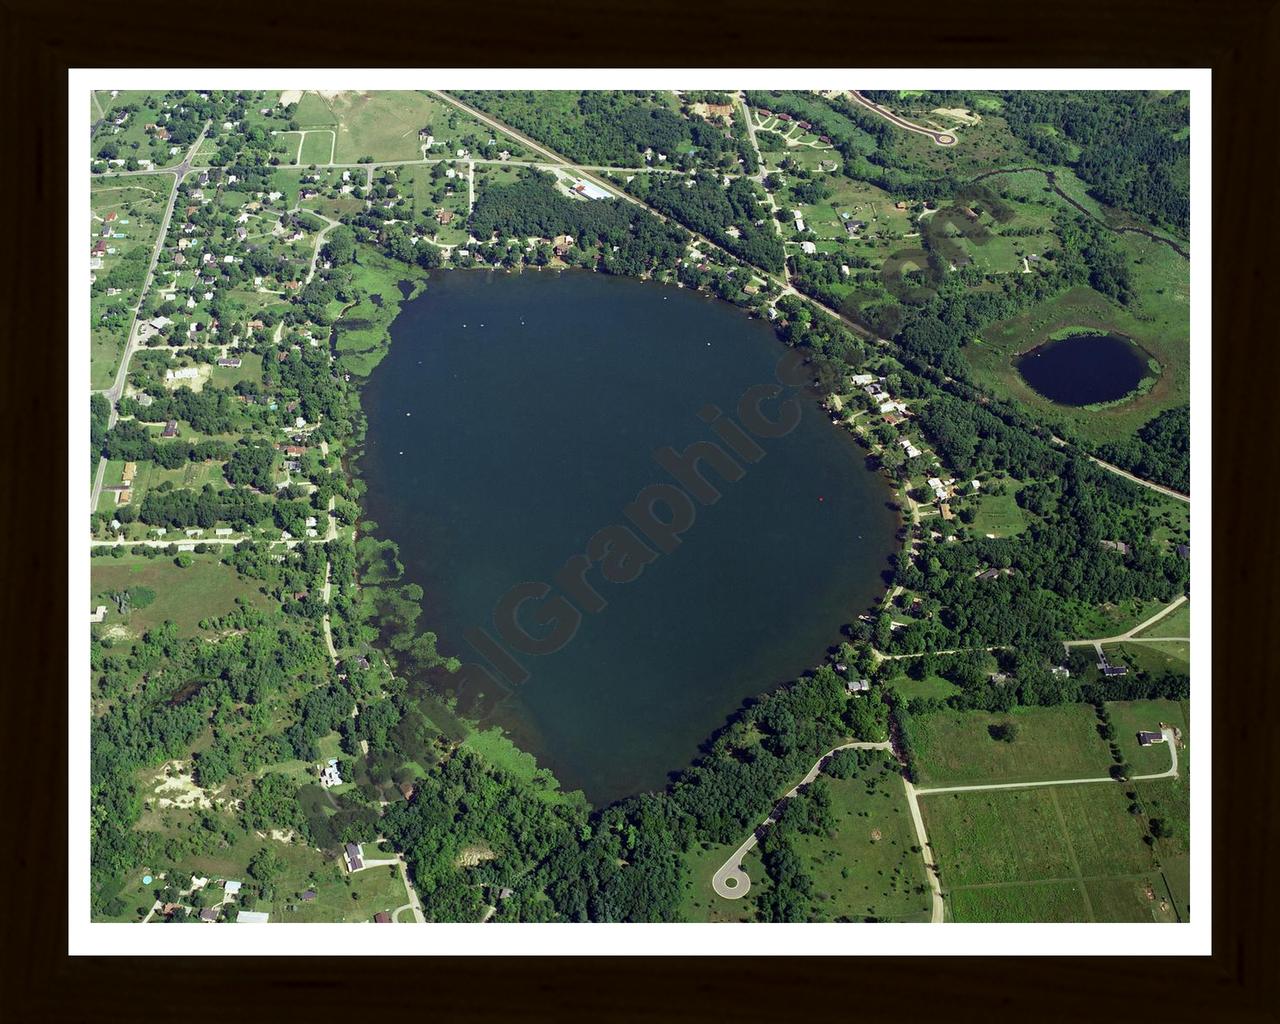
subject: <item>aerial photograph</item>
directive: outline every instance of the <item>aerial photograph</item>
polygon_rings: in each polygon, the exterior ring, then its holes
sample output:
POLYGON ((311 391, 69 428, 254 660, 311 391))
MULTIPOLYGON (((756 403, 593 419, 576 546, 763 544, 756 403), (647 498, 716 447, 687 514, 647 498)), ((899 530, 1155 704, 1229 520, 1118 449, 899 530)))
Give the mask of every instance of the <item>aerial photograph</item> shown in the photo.
POLYGON ((742 88, 706 89, 80 90, 72 111, 88 110, 88 161, 72 163, 71 191, 89 189, 88 293, 73 249, 72 387, 89 403, 89 532, 75 503, 73 556, 90 582, 88 664, 72 662, 72 717, 88 735, 77 793, 87 791, 87 899, 71 909, 90 925, 184 923, 1191 923, 1191 90, 742 88))

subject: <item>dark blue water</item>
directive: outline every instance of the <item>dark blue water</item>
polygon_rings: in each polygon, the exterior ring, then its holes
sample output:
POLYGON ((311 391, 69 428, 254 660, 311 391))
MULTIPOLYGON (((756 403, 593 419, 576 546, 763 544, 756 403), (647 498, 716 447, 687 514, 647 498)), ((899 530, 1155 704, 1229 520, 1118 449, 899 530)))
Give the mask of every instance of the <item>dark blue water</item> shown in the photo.
MULTIPOLYGON (((794 678, 821 661, 843 626, 880 596, 897 526, 886 482, 865 467, 861 450, 807 396, 790 389, 800 422, 785 437, 755 438, 764 455, 754 464, 737 457, 743 477, 730 483, 705 466, 702 474, 722 496, 714 505, 691 502, 695 517, 671 552, 661 552, 623 513, 646 485, 676 482, 654 459, 655 449, 717 439, 697 414, 711 403, 733 415, 748 387, 772 382, 784 349, 766 324, 686 290, 584 272, 511 275, 448 271, 434 276, 423 296, 406 304, 392 328, 393 346, 367 385, 368 444, 359 466, 368 484, 367 509, 382 535, 398 542, 407 577, 425 588, 423 625, 440 633, 442 651, 490 668, 463 638, 475 626, 497 639, 493 609, 514 584, 543 580, 552 591, 520 608, 519 621, 537 638, 556 624, 534 622, 565 591, 556 574, 601 528, 626 525, 654 558, 632 582, 609 582, 596 567, 585 576, 607 606, 582 615, 576 633, 553 654, 512 653, 530 677, 515 686, 464 686, 461 709, 501 725, 570 788, 582 788, 595 803, 661 785, 746 698, 794 678)), ((784 395, 762 407, 773 418, 784 395)))
POLYGON ((1060 404, 1081 406, 1120 399, 1135 389, 1147 371, 1147 362, 1144 353, 1126 338, 1112 335, 1076 335, 1037 347, 1022 355, 1015 364, 1019 372, 1032 388, 1045 397, 1060 404))

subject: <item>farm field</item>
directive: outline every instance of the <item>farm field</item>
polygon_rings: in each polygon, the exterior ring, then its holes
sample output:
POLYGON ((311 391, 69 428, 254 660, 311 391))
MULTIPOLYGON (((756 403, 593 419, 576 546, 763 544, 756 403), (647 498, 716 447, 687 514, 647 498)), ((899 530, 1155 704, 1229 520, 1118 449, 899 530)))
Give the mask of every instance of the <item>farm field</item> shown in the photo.
POLYGON ((269 601, 230 567, 219 562, 216 555, 193 555, 193 564, 185 569, 176 565, 173 558, 162 554, 154 558, 130 554, 119 558, 107 556, 92 559, 91 591, 93 604, 106 604, 109 609, 103 627, 125 626, 132 635, 139 635, 167 620, 173 621, 182 635, 196 635, 201 620, 222 615, 234 610, 237 599, 265 608, 269 601), (155 601, 146 607, 133 610, 123 620, 105 595, 132 587, 145 587, 155 592, 155 601))
POLYGON ((1102 784, 940 795, 922 798, 921 804, 954 921, 1169 921, 1177 919, 1161 870, 1143 840, 1143 824, 1126 811, 1127 799, 1120 785, 1102 784))
POLYGON ((1112 762, 1106 744, 1097 733, 1095 712, 1088 705, 1069 704, 1050 707, 1020 707, 1007 714, 974 711, 941 711, 913 718, 913 734, 917 751, 921 787, 946 785, 1046 781, 1055 779, 1105 777, 1112 762), (1017 725, 1017 737, 1012 743, 992 738, 989 728, 1008 723, 1017 725))

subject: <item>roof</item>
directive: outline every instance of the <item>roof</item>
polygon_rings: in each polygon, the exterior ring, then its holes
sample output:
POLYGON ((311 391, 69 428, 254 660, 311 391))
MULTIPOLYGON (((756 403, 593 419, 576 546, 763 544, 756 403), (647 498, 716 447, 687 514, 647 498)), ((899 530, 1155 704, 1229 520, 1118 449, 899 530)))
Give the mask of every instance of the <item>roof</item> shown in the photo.
POLYGON ((218 918, 218 910, 215 908, 208 908, 201 910, 199 916, 202 921, 216 921, 218 918))
POLYGON ((240 911, 236 919, 236 923, 268 923, 269 919, 269 913, 257 911, 240 911))
POLYGON ((1141 745, 1149 745, 1153 743, 1165 741, 1163 733, 1146 731, 1138 731, 1137 737, 1141 745))
POLYGON ((301 894, 301 899, 308 902, 313 901, 317 898, 317 893, 313 890, 309 889, 301 894))
POLYGON ((379 912, 374 915, 374 923, 392 923, 390 914, 386 912, 379 912))

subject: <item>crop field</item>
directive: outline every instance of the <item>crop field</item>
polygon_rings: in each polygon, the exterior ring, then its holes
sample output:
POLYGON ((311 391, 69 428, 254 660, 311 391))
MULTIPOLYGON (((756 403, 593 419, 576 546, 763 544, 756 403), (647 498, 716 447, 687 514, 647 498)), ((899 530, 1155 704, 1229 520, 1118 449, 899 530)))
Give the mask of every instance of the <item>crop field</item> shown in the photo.
POLYGON ((1048 707, 1020 707, 1007 714, 946 710, 913 718, 913 731, 917 751, 921 786, 1042 781, 1106 776, 1112 761, 1106 744, 1097 732, 1095 712, 1087 705, 1073 704, 1048 707), (1011 743, 992 738, 989 728, 1009 723, 1017 725, 1016 739, 1011 743))
POLYGON ((167 620, 173 621, 182 635, 196 635, 200 620, 220 616, 233 610, 237 599, 265 607, 268 599, 259 592, 258 584, 238 576, 234 569, 219 562, 216 555, 193 555, 193 564, 187 568, 177 567, 173 558, 163 554, 153 558, 131 554, 118 558, 107 556, 93 559, 91 571, 92 604, 106 604, 108 608, 104 626, 125 625, 132 634, 138 635, 167 620), (155 592, 155 599, 149 606, 131 611, 122 619, 107 595, 133 587, 145 587, 155 592))

